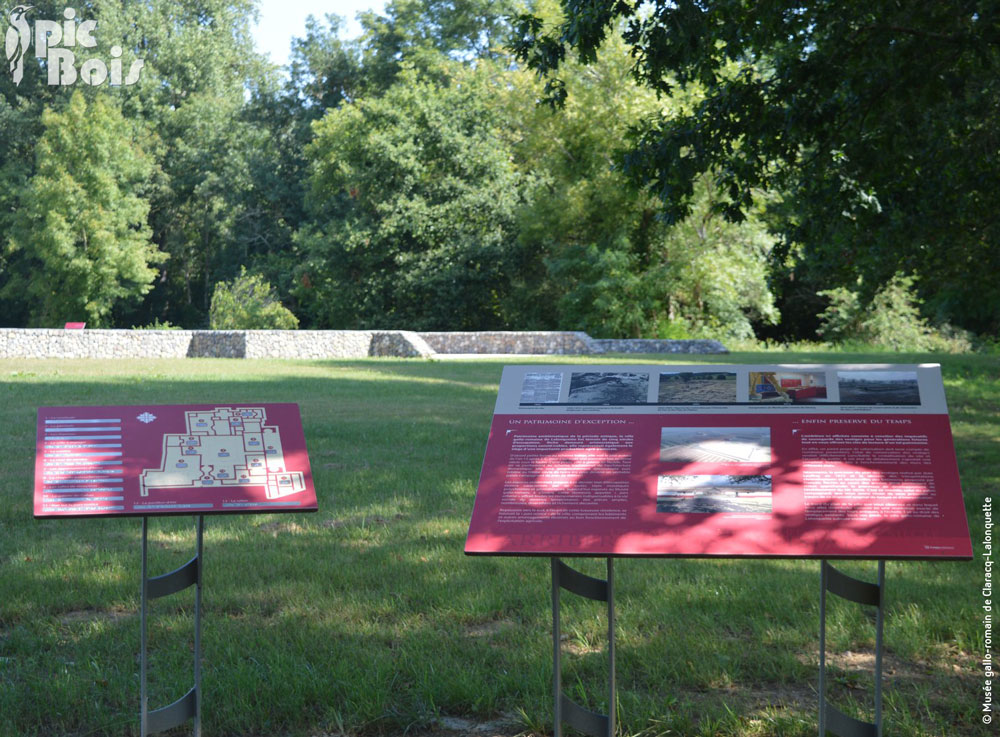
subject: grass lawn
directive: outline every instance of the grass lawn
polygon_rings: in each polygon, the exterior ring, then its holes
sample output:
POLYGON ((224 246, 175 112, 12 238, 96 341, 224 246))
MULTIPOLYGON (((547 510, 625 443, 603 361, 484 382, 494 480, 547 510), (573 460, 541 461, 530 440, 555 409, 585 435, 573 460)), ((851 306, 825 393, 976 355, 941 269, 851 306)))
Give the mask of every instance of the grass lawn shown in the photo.
MULTIPOLYGON (((206 520, 203 624, 204 734, 215 737, 397 734, 465 728, 501 718, 505 734, 551 732, 550 579, 546 559, 466 558, 462 550, 503 362, 392 360, 290 362, 191 359, 154 361, 0 360, 0 735, 138 735, 140 520, 33 520, 31 495, 36 409, 41 405, 297 402, 301 408, 320 508, 317 514, 213 516, 206 520)), ((616 564, 620 730, 629 735, 815 736, 819 568, 817 561, 617 560, 616 564)), ((993 734, 981 723, 983 630, 982 559, 971 562, 888 562, 887 571, 885 734, 906 737, 993 734)), ((983 553, 983 497, 1000 497, 1000 358, 988 356, 745 353, 710 357, 619 357, 612 362, 941 362, 975 552, 983 553)), ((835 703, 866 717, 870 702, 874 627, 862 608, 832 601, 828 629, 831 692, 835 703)), ((162 707, 191 686, 191 590, 152 603, 150 705, 162 707)), ((581 702, 604 712, 603 606, 565 596, 563 612, 565 686, 581 702)), ((194 520, 186 517, 150 521, 151 573, 165 572, 188 560, 194 549, 194 520)), ((871 578, 874 562, 842 565, 842 569, 871 578)), ((604 561, 583 560, 577 566, 598 575, 604 561)))

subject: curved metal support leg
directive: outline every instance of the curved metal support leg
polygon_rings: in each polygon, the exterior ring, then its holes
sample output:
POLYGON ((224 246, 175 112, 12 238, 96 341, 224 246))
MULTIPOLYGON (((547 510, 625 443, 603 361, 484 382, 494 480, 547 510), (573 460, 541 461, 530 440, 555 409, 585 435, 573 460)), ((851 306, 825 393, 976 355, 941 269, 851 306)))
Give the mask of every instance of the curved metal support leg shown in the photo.
POLYGON ((885 587, 885 564, 883 560, 878 561, 878 580, 875 584, 847 576, 824 560, 821 563, 820 623, 819 647, 820 651, 819 694, 819 736, 824 737, 830 732, 838 737, 882 737, 882 649, 884 614, 883 602, 885 587), (825 695, 826 645, 825 641, 826 595, 828 591, 854 603, 876 607, 875 685, 874 690, 874 722, 868 723, 849 716, 827 702, 825 695))
POLYGON ((616 688, 615 665, 615 631, 613 561, 607 558, 607 580, 601 580, 583 574, 569 567, 557 558, 552 558, 553 658, 554 737, 562 737, 562 725, 564 721, 576 729, 594 737, 613 737, 615 730, 616 688), (609 660, 608 701, 608 715, 603 715, 584 708, 564 695, 561 686, 561 639, 560 616, 560 592, 563 588, 584 598, 607 602, 608 620, 608 656, 609 660))
POLYGON ((195 737, 201 737, 201 602, 204 516, 197 516, 197 539, 195 556, 185 564, 166 574, 150 578, 148 574, 148 516, 142 518, 142 554, 141 558, 142 576, 140 622, 140 736, 144 737, 171 729, 193 719, 193 732, 195 737), (171 704, 154 710, 148 709, 148 682, 147 678, 148 662, 148 601, 178 592, 193 585, 195 586, 194 633, 194 686, 183 696, 171 704))

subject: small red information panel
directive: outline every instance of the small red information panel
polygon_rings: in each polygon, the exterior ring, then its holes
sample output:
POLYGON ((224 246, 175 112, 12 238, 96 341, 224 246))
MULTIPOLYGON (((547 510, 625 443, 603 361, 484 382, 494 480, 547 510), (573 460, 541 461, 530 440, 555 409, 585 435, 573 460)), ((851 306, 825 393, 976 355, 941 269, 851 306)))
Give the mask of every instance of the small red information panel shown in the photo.
POLYGON ((34 494, 34 517, 92 517, 265 512, 316 511, 317 504, 298 406, 294 404, 206 404, 80 407, 41 407, 38 414, 34 494))
POLYGON ((465 550, 469 554, 632 556, 714 556, 968 559, 972 551, 939 366, 935 365, 881 365, 509 366, 504 369, 465 550))

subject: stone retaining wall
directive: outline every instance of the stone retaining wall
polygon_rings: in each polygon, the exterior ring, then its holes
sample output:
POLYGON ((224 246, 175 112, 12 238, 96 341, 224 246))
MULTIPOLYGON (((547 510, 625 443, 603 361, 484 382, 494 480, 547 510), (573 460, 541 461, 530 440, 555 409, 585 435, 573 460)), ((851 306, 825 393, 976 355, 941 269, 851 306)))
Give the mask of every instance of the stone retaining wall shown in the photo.
POLYGON ((436 332, 339 330, 323 331, 289 331, 267 330, 230 331, 170 330, 81 330, 0 328, 0 358, 175 358, 192 357, 322 359, 378 356, 393 357, 431 357, 438 354, 510 354, 589 355, 613 352, 634 353, 726 353, 726 348, 716 341, 596 340, 581 332, 436 332))
POLYGON ((595 352, 612 353, 674 353, 697 354, 724 354, 729 352, 722 343, 716 340, 668 340, 646 339, 591 339, 595 352))
POLYGON ((10 329, 0 328, 0 357, 9 358, 219 358, 290 358, 301 359, 356 358, 372 356, 426 357, 434 353, 417 334, 407 331, 196 331, 186 330, 108 330, 10 329))
POLYGON ((594 353, 591 338, 584 332, 526 331, 492 331, 490 332, 424 332, 419 334, 435 352, 442 354, 537 354, 570 355, 594 353))

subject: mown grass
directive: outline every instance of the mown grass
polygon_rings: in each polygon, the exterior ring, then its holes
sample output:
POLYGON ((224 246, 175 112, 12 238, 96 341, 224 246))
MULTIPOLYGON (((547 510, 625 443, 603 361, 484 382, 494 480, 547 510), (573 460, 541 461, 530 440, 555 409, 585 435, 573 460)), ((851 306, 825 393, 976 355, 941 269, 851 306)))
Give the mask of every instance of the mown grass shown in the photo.
MULTIPOLYGON (((137 735, 140 523, 137 519, 35 521, 30 513, 35 414, 39 405, 295 401, 301 408, 321 511, 315 514, 210 517, 206 524, 203 639, 205 735, 399 734, 432 728, 446 715, 484 721, 505 715, 510 733, 551 731, 551 660, 548 562, 543 559, 467 558, 462 553, 502 361, 436 362, 392 360, 307 362, 198 360, 179 361, 0 361, 0 735, 137 735)), ((809 561, 703 560, 620 560, 616 561, 620 730, 625 735, 813 736, 816 729, 818 562, 809 561)), ((980 718, 982 563, 889 562, 886 634, 885 734, 919 737, 985 734, 980 718)), ((850 355, 818 352, 705 357, 713 362, 942 362, 973 541, 982 553, 982 499, 1000 489, 1000 359, 994 356, 850 355)), ((863 610, 832 601, 828 638, 832 696, 841 706, 868 715, 874 630, 863 610)), ((191 685, 191 594, 154 601, 151 625, 151 705, 164 705, 191 685)), ((564 683, 577 700, 603 711, 605 619, 601 607, 566 596, 564 683)), ((151 571, 169 570, 189 558, 195 539, 192 518, 168 518, 151 522, 151 571)), ((603 561, 578 560, 576 566, 600 574, 603 561)), ((870 578, 874 563, 843 566, 870 578)))

